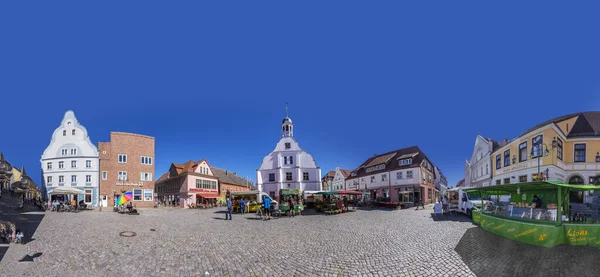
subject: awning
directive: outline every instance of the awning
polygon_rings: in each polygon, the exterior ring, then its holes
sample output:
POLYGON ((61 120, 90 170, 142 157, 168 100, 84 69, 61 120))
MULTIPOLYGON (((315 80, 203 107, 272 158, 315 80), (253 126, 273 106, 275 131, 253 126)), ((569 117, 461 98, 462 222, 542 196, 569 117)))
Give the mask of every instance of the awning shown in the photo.
POLYGON ((49 192, 49 194, 66 194, 71 195, 84 194, 85 192, 79 189, 71 187, 58 187, 49 192))
POLYGON ((559 181, 546 181, 544 182, 535 182, 519 183, 498 185, 474 188, 465 188, 464 191, 469 192, 484 192, 488 194, 496 194, 501 195, 505 193, 510 193, 520 191, 525 192, 548 191, 557 190, 560 186, 568 191, 571 190, 584 190, 582 191, 591 190, 600 190, 600 186, 588 185, 577 185, 565 184, 559 181))
POLYGON ((197 194, 197 196, 207 199, 214 199, 219 198, 219 195, 215 194, 197 194))
POLYGON ((347 191, 341 190, 336 192, 338 193, 336 194, 340 194, 357 195, 361 195, 364 193, 361 191, 347 191))

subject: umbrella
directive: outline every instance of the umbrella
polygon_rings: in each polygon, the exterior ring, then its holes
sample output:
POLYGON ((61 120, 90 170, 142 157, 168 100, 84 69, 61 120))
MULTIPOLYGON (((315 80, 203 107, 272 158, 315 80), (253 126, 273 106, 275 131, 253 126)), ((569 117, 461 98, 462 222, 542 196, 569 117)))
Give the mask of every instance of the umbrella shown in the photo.
POLYGON ((125 192, 121 195, 118 197, 117 201, 117 205, 123 205, 132 198, 132 192, 130 191, 126 191, 128 192, 125 192))

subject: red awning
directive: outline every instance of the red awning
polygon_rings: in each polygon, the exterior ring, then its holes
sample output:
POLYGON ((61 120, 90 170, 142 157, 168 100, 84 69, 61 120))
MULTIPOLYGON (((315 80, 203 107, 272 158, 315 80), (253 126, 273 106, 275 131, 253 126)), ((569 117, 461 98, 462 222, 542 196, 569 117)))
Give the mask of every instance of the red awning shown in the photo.
POLYGON ((219 198, 219 195, 215 194, 197 194, 197 196, 207 199, 214 199, 219 198))
POLYGON ((336 194, 342 194, 357 195, 361 195, 364 193, 360 191, 347 191, 341 190, 336 192, 338 193, 336 194))

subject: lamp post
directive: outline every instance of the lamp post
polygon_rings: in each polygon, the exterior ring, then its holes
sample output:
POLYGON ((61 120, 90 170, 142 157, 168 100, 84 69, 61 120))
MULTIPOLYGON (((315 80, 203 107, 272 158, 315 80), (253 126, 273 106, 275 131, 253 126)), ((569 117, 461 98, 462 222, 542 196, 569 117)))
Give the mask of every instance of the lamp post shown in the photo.
MULTIPOLYGON (((540 146, 537 146, 537 151, 535 151, 536 147, 532 147, 531 153, 530 154, 530 158, 537 158, 538 164, 538 175, 539 177, 541 172, 540 169, 540 158, 548 156, 556 147, 557 149, 557 141, 555 137, 552 142, 551 148, 550 151, 548 147, 545 143, 541 142, 540 146)), ((546 173, 546 177, 548 177, 548 174, 549 170, 547 170, 546 173)))

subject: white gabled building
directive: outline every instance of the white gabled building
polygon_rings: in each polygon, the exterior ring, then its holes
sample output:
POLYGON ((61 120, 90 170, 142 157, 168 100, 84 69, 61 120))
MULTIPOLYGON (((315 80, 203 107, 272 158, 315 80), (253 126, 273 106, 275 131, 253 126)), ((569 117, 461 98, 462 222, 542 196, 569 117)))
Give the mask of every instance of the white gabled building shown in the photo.
POLYGON ((258 189, 274 197, 278 197, 280 189, 295 188, 305 191, 317 191, 322 190, 321 177, 321 170, 317 165, 311 154, 303 150, 299 145, 293 135, 293 124, 291 119, 286 116, 281 125, 282 133, 282 137, 277 144, 274 150, 265 157, 259 169, 257 169, 257 185, 258 189))
POLYGON ((473 152, 469 161, 467 161, 468 168, 465 169, 465 187, 483 187, 492 185, 492 160, 491 153, 508 142, 506 139, 502 142, 495 141, 490 138, 484 138, 479 135, 476 138, 473 152))
POLYGON ((333 191, 342 190, 346 190, 349 188, 348 187, 345 180, 350 176, 351 172, 351 170, 342 169, 338 167, 337 167, 334 172, 335 172, 333 178, 331 182, 331 187, 330 185, 329 190, 335 190, 333 191))
POLYGON ((48 193, 48 198, 51 199, 53 189, 60 187, 73 187, 81 190, 85 193, 76 196, 77 203, 82 200, 88 205, 97 206, 98 202, 99 176, 99 155, 98 150, 95 145, 91 142, 85 127, 80 125, 73 112, 69 110, 65 114, 59 127, 57 127, 52 135, 50 144, 45 150, 41 158, 42 176, 43 185, 48 193))

